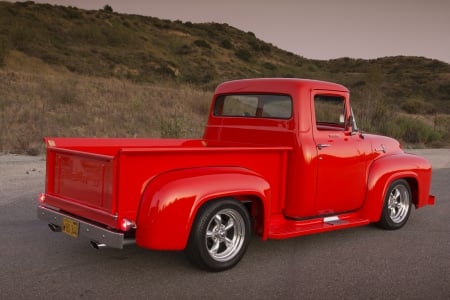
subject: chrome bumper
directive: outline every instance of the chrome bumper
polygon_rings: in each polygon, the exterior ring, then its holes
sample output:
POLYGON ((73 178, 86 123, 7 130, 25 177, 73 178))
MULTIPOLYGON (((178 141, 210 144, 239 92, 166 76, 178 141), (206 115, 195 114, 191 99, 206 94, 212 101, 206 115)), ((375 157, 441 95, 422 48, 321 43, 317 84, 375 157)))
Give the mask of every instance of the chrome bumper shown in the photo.
POLYGON ((82 237, 99 244, 104 244, 109 247, 121 249, 126 245, 135 243, 135 239, 125 239, 124 233, 115 232, 87 222, 79 219, 68 214, 62 213, 58 211, 40 205, 37 209, 37 215, 39 219, 45 221, 51 226, 57 226, 56 228, 63 228, 63 218, 65 218, 78 222, 79 226, 78 231, 78 237, 82 237))

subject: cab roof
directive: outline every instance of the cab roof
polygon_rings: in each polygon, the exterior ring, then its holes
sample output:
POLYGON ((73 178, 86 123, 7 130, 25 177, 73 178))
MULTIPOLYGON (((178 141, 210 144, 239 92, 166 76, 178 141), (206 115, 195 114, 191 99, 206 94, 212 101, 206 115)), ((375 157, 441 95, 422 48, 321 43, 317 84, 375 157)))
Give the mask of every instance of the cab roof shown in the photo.
POLYGON ((242 93, 276 93, 291 94, 295 91, 301 89, 318 89, 348 92, 350 91, 345 86, 331 82, 308 79, 292 78, 255 78, 251 79, 244 79, 225 82, 219 85, 215 90, 215 94, 242 93))

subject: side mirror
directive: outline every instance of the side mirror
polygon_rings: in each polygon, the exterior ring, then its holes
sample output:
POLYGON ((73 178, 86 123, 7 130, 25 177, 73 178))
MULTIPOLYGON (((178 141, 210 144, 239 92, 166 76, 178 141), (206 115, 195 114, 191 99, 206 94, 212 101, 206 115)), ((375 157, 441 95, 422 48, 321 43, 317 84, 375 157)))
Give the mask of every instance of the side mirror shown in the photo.
POLYGON ((356 122, 353 115, 350 115, 348 119, 347 130, 349 130, 351 134, 351 135, 355 135, 359 130, 356 124, 356 122))
POLYGON ((355 132, 354 123, 354 118, 351 114, 351 116, 349 116, 345 126, 346 130, 351 131, 351 133, 355 132))
POLYGON ((352 115, 349 116, 348 121, 347 128, 345 129, 349 130, 351 135, 356 135, 359 131, 361 139, 364 139, 364 136, 362 132, 358 129, 355 119, 353 115, 353 111, 352 110, 352 115))

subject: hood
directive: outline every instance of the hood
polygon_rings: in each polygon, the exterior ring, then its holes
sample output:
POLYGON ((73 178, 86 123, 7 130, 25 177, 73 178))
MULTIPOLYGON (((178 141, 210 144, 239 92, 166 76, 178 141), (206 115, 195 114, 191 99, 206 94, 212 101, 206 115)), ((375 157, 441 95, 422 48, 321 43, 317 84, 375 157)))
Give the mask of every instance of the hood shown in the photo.
POLYGON ((395 139, 388 137, 379 135, 369 134, 364 134, 364 138, 370 142, 374 159, 376 159, 383 156, 401 153, 405 152, 402 149, 401 144, 395 139))

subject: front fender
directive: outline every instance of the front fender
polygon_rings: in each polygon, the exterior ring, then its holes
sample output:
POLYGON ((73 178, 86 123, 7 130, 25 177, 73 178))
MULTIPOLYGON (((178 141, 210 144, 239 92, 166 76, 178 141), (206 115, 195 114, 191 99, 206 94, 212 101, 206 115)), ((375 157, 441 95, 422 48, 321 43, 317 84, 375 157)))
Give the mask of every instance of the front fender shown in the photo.
POLYGON ((385 196, 390 184, 397 179, 405 179, 409 182, 412 192, 413 202, 417 209, 428 204, 433 204, 433 197, 429 196, 431 180, 431 164, 425 159, 415 155, 403 153, 393 155, 385 156, 374 161, 370 167, 368 177, 366 200, 361 212, 363 216, 369 219, 373 222, 379 221, 384 203, 385 196))
POLYGON ((190 229, 194 221, 198 209, 206 202, 214 199, 242 195, 252 195, 261 199, 263 206, 270 201, 270 185, 266 180, 251 170, 239 167, 203 167, 201 168, 185 169, 169 171, 156 176, 149 181, 142 195, 137 219, 136 242, 140 247, 162 250, 181 250, 185 248, 189 237, 190 229))

